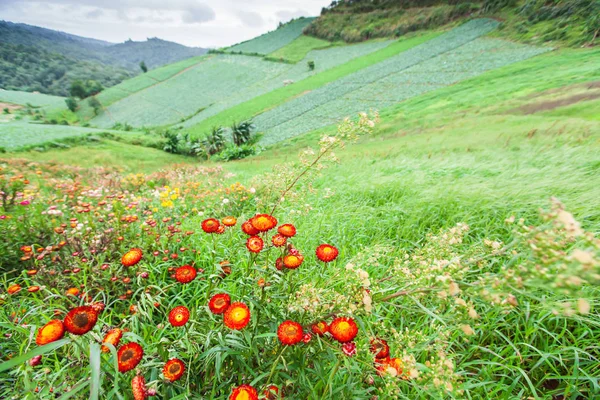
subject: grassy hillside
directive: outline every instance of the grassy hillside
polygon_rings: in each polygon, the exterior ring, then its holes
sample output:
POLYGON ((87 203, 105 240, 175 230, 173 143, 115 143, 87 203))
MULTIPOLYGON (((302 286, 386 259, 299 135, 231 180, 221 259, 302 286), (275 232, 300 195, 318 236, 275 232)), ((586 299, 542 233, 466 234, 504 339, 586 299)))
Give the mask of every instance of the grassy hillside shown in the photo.
POLYGON ((266 55, 273 52, 287 45, 297 38, 302 35, 304 28, 312 22, 314 18, 306 18, 302 17, 291 21, 279 27, 274 31, 262 35, 248 41, 237 44, 226 49, 227 52, 237 52, 266 55))
POLYGON ((296 63, 304 59, 309 52, 313 50, 322 49, 333 46, 331 42, 304 35, 297 38, 285 46, 269 54, 269 58, 270 58, 287 62, 296 63))
POLYGON ((550 2, 535 0, 471 0, 467 1, 429 0, 400 1, 392 0, 353 0, 351 1, 333 1, 329 7, 324 8, 322 14, 305 30, 307 34, 326 40, 343 40, 349 42, 355 42, 377 37, 385 37, 400 36, 409 32, 424 29, 432 29, 465 17, 482 16, 494 17, 503 22, 503 36, 537 44, 552 42, 556 44, 574 46, 597 44, 600 30, 600 3, 594 0, 558 0, 550 2))
POLYGON ((54 108, 61 108, 65 107, 65 97, 53 96, 40 93, 34 93, 17 91, 7 90, 0 90, 0 102, 21 105, 25 106, 25 105, 29 104, 35 107, 54 108))

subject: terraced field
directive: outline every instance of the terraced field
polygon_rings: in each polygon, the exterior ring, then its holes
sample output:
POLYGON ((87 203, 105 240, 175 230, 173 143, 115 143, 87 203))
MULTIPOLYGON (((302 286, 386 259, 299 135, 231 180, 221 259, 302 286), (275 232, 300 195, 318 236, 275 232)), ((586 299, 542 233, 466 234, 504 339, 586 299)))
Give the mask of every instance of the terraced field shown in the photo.
POLYGON ((311 51, 305 58, 315 61, 316 69, 310 72, 305 62, 290 64, 268 61, 257 57, 238 55, 215 54, 164 81, 153 84, 115 102, 107 107, 107 112, 102 113, 91 121, 93 125, 101 127, 112 127, 116 122, 127 123, 133 126, 158 126, 175 124, 182 122, 182 127, 190 127, 213 115, 243 102, 284 86, 287 81, 299 81, 388 46, 394 41, 374 41, 348 46, 343 46, 311 51))
POLYGON ((39 93, 33 93, 18 91, 0 90, 0 102, 21 105, 25 105, 29 104, 35 107, 52 108, 66 108, 64 97, 48 95, 39 93))
POLYGON ((97 134, 109 131, 90 128, 57 125, 37 124, 22 122, 10 122, 8 123, 0 123, 0 147, 8 150, 12 150, 71 137, 89 134, 97 134))
POLYGON ((315 18, 299 18, 273 31, 250 40, 233 46, 227 49, 227 51, 249 53, 254 53, 266 55, 275 51, 285 46, 293 41, 301 35, 305 27, 309 25, 315 18))
POLYGON ((382 109, 404 100, 478 75, 486 71, 526 59, 547 51, 548 49, 517 44, 496 39, 479 39, 484 35, 495 29, 498 23, 492 20, 482 19, 469 22, 447 33, 368 68, 361 70, 304 95, 291 100, 256 117, 255 122, 259 130, 264 132, 262 144, 268 145, 335 123, 344 117, 363 110, 374 109, 382 109))

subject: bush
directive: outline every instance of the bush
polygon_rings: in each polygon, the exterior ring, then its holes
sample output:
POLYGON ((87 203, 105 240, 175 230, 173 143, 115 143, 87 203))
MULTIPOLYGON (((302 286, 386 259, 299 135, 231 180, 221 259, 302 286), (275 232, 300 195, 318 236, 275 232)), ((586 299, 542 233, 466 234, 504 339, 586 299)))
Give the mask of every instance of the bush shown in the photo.
POLYGON ((239 146, 231 145, 226 147, 220 152, 214 156, 214 160, 225 161, 229 161, 241 159, 254 155, 260 154, 260 150, 257 146, 251 145, 243 145, 239 146))
POLYGON ((75 112, 78 106, 78 104, 75 98, 71 97, 68 98, 64 100, 67 106, 70 111, 75 112))

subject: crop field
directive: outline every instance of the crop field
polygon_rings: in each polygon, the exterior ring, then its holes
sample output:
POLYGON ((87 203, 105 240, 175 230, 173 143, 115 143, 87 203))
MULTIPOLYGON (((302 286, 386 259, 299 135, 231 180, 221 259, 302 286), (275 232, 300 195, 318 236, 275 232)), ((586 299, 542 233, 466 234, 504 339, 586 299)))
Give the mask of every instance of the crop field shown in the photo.
POLYGON ((262 144, 271 144, 316 129, 335 123, 352 111, 356 112, 367 109, 383 109, 396 103, 432 90, 440 88, 479 74, 485 71, 523 60, 544 52, 549 49, 532 47, 494 39, 477 39, 495 28, 496 23, 488 20, 477 20, 468 23, 430 41, 371 67, 362 70, 283 104, 256 117, 255 122, 259 130, 265 133, 262 144))
POLYGON ((256 53, 266 55, 275 51, 289 44, 301 35, 305 27, 309 25, 315 18, 299 18, 271 32, 250 40, 233 46, 227 49, 227 51, 249 53, 256 53))
POLYGON ((290 64, 267 61, 257 57, 219 54, 209 56, 206 60, 196 64, 184 72, 162 82, 138 91, 107 107, 108 112, 102 113, 91 121, 94 126, 111 127, 115 122, 128 123, 133 126, 158 126, 175 124, 184 119, 188 119, 182 124, 185 128, 192 126, 211 116, 238 104, 283 86, 287 80, 299 81, 318 74, 354 59, 377 51, 390 45, 393 41, 374 41, 348 46, 344 46, 312 51, 305 57, 314 61, 316 66, 315 71, 310 71, 305 63, 290 64))
POLYGON ((309 36, 302 35, 287 45, 270 54, 269 57, 295 63, 303 60, 310 51, 330 47, 336 44, 327 41, 309 36))
POLYGON ((18 91, 0 90, 0 102, 15 104, 24 106, 28 104, 37 107, 52 109, 53 108, 66 108, 65 102, 65 98, 57 96, 48 95, 39 93, 33 93, 18 91))
POLYGON ((21 122, 12 122, 8 123, 0 123, 0 147, 11 150, 34 145, 86 134, 96 134, 107 131, 90 128, 56 125, 40 124, 21 122))

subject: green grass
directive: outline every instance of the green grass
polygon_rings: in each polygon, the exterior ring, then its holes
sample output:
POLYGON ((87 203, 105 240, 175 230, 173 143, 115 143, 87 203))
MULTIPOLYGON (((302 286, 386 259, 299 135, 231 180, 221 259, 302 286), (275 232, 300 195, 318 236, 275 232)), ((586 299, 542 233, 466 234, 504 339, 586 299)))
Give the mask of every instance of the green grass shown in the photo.
POLYGON ((197 162, 193 159, 170 154, 160 150, 109 140, 101 140, 96 143, 64 149, 41 152, 34 151, 4 154, 0 158, 28 159, 39 162, 49 162, 84 167, 93 167, 97 166, 110 167, 117 167, 127 173, 147 173, 178 164, 187 164, 197 162))
POLYGON ((600 100, 593 100, 591 101, 586 101, 572 105, 563 107, 550 111, 544 113, 544 115, 552 116, 559 117, 557 116, 567 117, 582 118, 590 120, 600 121, 600 100))
POLYGON ((309 36, 302 35, 284 47, 274 52, 269 54, 269 58, 280 59, 294 63, 298 62, 304 59, 309 52, 313 50, 326 48, 335 45, 334 43, 309 36))
POLYGON ((382 49, 370 54, 357 58, 339 66, 310 77, 289 86, 280 88, 228 109, 201 122, 186 130, 195 135, 201 134, 214 126, 228 126, 233 122, 247 119, 287 101, 308 91, 313 90, 350 74, 378 63, 438 36, 440 32, 430 32, 418 36, 402 39, 382 49))

